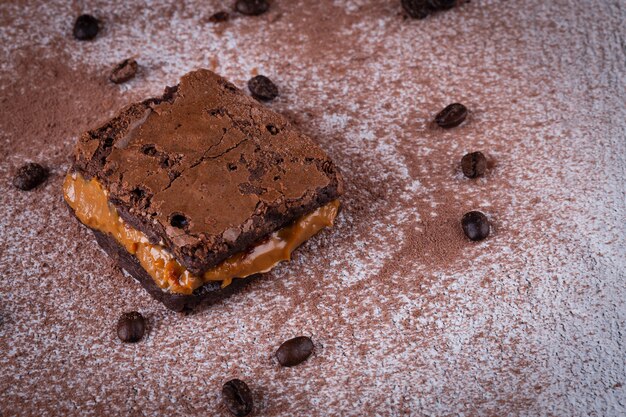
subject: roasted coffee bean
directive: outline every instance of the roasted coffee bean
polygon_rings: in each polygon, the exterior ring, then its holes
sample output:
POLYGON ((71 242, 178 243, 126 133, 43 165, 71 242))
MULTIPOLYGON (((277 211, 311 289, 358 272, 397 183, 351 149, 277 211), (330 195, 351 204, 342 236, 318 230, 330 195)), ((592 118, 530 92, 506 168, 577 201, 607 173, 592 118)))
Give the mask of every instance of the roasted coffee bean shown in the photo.
POLYGON ((253 405, 253 399, 251 391, 246 383, 238 379, 234 379, 225 383, 222 388, 222 400, 231 413, 239 417, 247 416, 252 411, 253 405))
POLYGON ((135 77, 138 69, 138 64, 134 59, 130 58, 123 61, 116 65, 113 69, 109 77, 110 81, 117 84, 123 83, 135 77))
POLYGON ((21 190, 26 191, 33 189, 45 181, 48 175, 47 169, 36 163, 29 163, 20 167, 17 171, 12 182, 15 187, 21 190))
POLYGON ((440 127, 444 128, 448 128, 455 127, 459 125, 466 119, 468 111, 466 107, 459 103, 454 103, 449 105, 436 115, 435 121, 440 127))
POLYGON ((236 10, 241 13, 245 15, 255 16, 260 15, 266 12, 269 8, 269 4, 267 0, 238 0, 236 3, 236 10))
POLYGON ((472 152, 464 155, 461 161, 461 165, 462 171, 465 176, 469 178, 475 178, 484 175, 487 166, 487 162, 486 158, 482 152, 472 152))
POLYGON ((122 314, 118 321, 117 328, 117 334, 120 340, 127 343, 136 343, 142 339, 145 331, 145 318, 138 312, 134 311, 122 314))
POLYGON ((428 16, 430 12, 429 6, 427 0, 402 0, 401 3, 403 8, 408 15, 412 18, 419 19, 423 19, 428 16))
POLYGON ((312 353, 314 349, 314 346, 310 338, 304 336, 300 336, 283 342, 276 352, 276 357, 282 366, 291 367, 299 364, 306 360, 312 353))
POLYGON ((470 240, 475 241, 479 241, 484 239, 489 236, 490 229, 490 225, 488 220, 486 216, 482 213, 478 211, 470 211, 463 216, 461 223, 463 230, 465 234, 470 240))
POLYGON ((273 99, 278 96, 278 89, 274 83, 270 79, 265 76, 261 75, 257 75, 248 81, 248 87, 253 97, 259 100, 264 101, 268 101, 273 99))
POLYGON ((428 4, 431 9, 434 10, 445 10, 450 9, 457 5, 457 0, 428 0, 428 4))
POLYGON ((209 22, 213 23, 217 23, 224 22, 228 21, 230 17, 228 13, 224 11, 221 11, 214 14, 209 18, 209 22))
POLYGON ((76 39, 81 40, 91 40, 95 38, 98 33, 99 29, 99 22, 96 18, 92 16, 87 14, 83 14, 78 17, 75 22, 73 30, 73 34, 76 39))

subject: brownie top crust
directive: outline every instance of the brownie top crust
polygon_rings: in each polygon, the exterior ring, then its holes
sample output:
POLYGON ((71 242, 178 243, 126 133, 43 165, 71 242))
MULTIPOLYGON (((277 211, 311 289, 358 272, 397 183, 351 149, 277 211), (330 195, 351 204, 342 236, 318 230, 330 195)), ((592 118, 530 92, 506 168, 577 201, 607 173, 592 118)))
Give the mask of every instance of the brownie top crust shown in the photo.
POLYGON ((239 252, 310 211, 337 198, 342 192, 342 179, 336 167, 326 154, 306 136, 296 131, 285 118, 263 106, 218 75, 208 70, 197 70, 184 76, 178 86, 166 89, 164 96, 131 105, 102 127, 85 133, 80 138, 76 147, 74 169, 88 178, 97 177, 109 194, 109 199, 126 222, 145 233, 152 242, 165 245, 180 263, 194 273, 201 273, 235 253, 239 252))

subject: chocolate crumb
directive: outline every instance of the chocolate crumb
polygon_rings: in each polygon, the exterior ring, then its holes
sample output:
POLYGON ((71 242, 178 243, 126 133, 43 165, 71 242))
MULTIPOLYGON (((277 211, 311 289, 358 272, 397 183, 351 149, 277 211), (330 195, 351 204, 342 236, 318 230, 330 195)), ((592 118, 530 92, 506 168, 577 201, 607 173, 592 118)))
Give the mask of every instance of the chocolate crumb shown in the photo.
POLYGON ((245 15, 253 16, 257 16, 262 14, 266 12, 269 8, 269 4, 267 0, 238 0, 236 4, 236 10, 241 13, 245 15))
POLYGON ((129 343, 135 343, 139 341, 143 338, 145 331, 145 319, 139 312, 134 311, 122 314, 118 321, 117 328, 117 333, 118 337, 122 342, 129 343))
POLYGON ((94 39, 97 35, 99 31, 99 21, 94 17, 88 14, 83 14, 78 17, 75 22, 73 30, 73 34, 76 39, 81 41, 86 40, 90 40, 94 39))
POLYGON ((222 388, 222 400, 223 402, 232 414, 238 417, 243 417, 248 415, 252 411, 253 405, 253 398, 249 387, 244 381, 237 379, 232 379, 224 384, 222 388))
POLYGON ((130 80, 135 77, 138 69, 138 64, 134 59, 130 58, 121 62, 114 67, 109 77, 110 81, 116 84, 120 84, 130 80))
POLYGON ((278 89, 274 83, 267 77, 262 75, 257 75, 248 81, 248 87, 253 97, 259 100, 264 101, 268 101, 272 100, 278 96, 278 89))
POLYGON ((39 164, 35 163, 29 163, 20 167, 17 171, 12 182, 15 187, 23 191, 27 191, 31 190, 44 182, 48 175, 48 170, 39 164))

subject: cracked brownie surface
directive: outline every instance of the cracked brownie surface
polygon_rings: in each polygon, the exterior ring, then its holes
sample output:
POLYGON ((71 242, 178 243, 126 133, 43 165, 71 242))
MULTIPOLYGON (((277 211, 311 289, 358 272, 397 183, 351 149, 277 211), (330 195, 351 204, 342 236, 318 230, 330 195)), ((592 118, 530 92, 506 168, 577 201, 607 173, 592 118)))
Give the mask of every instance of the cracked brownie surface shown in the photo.
POLYGON ((342 192, 342 179, 332 161, 311 139, 296 131, 284 117, 273 112, 246 95, 220 76, 208 70, 199 70, 185 75, 178 86, 166 89, 163 97, 151 99, 130 106, 105 125, 82 135, 76 149, 74 169, 87 177, 96 177, 108 191, 109 198, 125 221, 146 234, 152 242, 164 244, 182 265, 194 273, 200 273, 256 242, 299 217, 337 198, 342 192))

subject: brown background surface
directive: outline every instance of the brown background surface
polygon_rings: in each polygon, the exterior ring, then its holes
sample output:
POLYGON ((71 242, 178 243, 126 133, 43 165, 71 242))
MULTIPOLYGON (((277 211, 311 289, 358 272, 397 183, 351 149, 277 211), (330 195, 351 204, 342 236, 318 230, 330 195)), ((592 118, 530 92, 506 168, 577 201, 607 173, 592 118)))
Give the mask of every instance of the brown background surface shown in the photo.
POLYGON ((2 415, 228 415, 220 402, 220 385, 234 376, 246 380, 254 391, 255 415, 494 415, 617 416, 626 414, 626 285, 626 215, 625 6, 623 1, 476 1, 419 22, 404 18, 398 1, 274 1, 269 13, 259 17, 234 16, 229 23, 211 24, 207 17, 232 3, 200 0, 175 2, 35 1, 0 3, 0 408, 2 415), (77 135, 112 116, 125 104, 159 93, 186 72, 199 67, 212 68, 242 88, 253 74, 265 73, 279 85, 280 97, 268 106, 286 115, 327 150, 342 169, 348 186, 338 224, 302 246, 293 259, 226 302, 189 317, 167 311, 105 257, 90 234, 69 215, 62 200, 61 184, 77 135), (301 366, 280 369, 272 354, 283 340, 301 334, 313 337, 317 353, 301 366), (113 331, 120 312, 137 309, 149 319, 149 335, 138 345, 123 345, 113 331), (464 240, 457 221, 469 209, 482 209, 494 223, 493 236, 477 245, 464 240), (46 184, 30 193, 13 189, 11 175, 25 161, 40 161, 53 172, 46 184), (432 115, 454 100, 465 103, 472 112, 462 127, 446 131, 431 126, 432 115), (476 149, 487 154, 493 165, 487 176, 474 182, 460 175, 458 164, 463 154, 476 149), (83 11, 101 18, 105 26, 95 42, 78 42, 71 37, 73 19, 83 11), (142 66, 137 78, 120 87, 106 81, 111 66, 131 56, 142 66))

